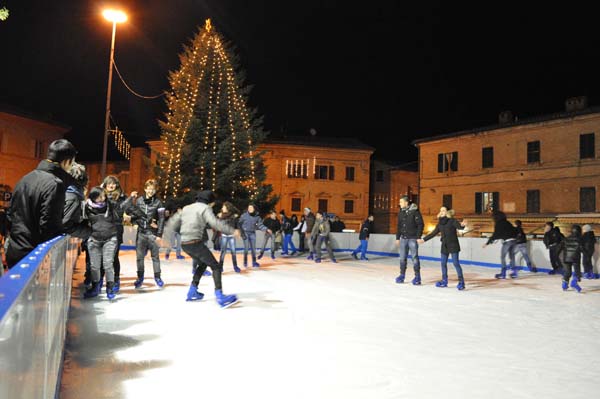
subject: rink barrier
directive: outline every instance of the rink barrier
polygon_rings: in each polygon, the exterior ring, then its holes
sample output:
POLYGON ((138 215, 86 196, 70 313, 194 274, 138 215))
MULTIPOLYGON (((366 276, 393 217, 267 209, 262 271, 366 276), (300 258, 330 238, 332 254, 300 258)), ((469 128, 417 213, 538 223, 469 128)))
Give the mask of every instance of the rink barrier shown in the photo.
MULTIPOLYGON (((460 256, 460 265, 468 265, 495 268, 501 268, 500 259, 501 241, 491 244, 483 250, 482 245, 487 242, 488 238, 459 237, 461 249, 460 256)), ((398 257, 398 249, 395 244, 396 238, 394 234, 371 234, 367 253, 371 255, 389 257, 398 257)), ((550 271, 551 267, 548 251, 541 240, 532 239, 528 241, 528 253, 533 265, 541 272, 550 271)), ((335 252, 353 252, 360 242, 358 233, 331 233, 332 237, 331 241, 335 252)), ((440 262, 441 242, 439 236, 419 245, 419 256, 421 260, 440 262)), ((136 231, 135 227, 126 226, 122 249, 135 249, 135 237, 136 231)), ((599 272, 600 262, 600 252, 597 243, 593 261, 595 274, 599 272)), ((526 266, 521 254, 516 255, 516 264, 521 269, 526 266)), ((243 242, 240 238, 236 238, 236 251, 243 251, 243 242)), ((257 231, 257 247, 263 242, 264 235, 261 231, 257 231)), ((298 235, 294 233, 293 238, 294 245, 298 246, 298 235)), ((169 234, 167 231, 163 236, 164 241, 167 246, 169 234)), ((209 246, 212 246, 212 241, 209 241, 209 246)))
POLYGON ((41 398, 48 399, 58 397, 63 362, 66 328, 70 305, 73 268, 78 255, 79 239, 74 239, 67 236, 60 236, 39 245, 4 275, 0 279, 0 398, 36 399, 41 398))

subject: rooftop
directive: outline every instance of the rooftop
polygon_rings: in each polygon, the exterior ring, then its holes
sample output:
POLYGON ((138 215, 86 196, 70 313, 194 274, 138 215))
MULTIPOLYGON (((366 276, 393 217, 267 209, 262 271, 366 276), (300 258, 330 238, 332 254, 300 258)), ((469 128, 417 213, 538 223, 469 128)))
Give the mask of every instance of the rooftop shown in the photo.
POLYGON ((306 135, 304 136, 293 136, 269 137, 264 140, 262 144, 281 144, 296 145, 312 147, 317 147, 340 148, 375 151, 374 147, 369 146, 354 138, 344 137, 330 137, 306 135))
POLYGON ((14 106, 0 103, 0 113, 5 113, 40 122, 50 125, 65 129, 67 131, 72 130, 71 126, 65 124, 54 120, 49 116, 38 114, 30 111, 24 110, 14 106))

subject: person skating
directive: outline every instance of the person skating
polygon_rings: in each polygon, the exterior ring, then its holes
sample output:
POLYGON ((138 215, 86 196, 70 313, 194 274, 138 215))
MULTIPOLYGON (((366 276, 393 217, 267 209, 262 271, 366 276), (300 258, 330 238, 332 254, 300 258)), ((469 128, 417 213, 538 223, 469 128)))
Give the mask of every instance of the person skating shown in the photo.
MULTIPOLYGON (((222 233, 221 236, 221 246, 220 263, 223 269, 224 262, 227 251, 229 249, 231 253, 233 267, 235 272, 238 273, 241 271, 237 265, 236 249, 235 244, 235 235, 222 233)), ((232 203, 227 201, 228 202, 223 203, 221 211, 217 217, 230 227, 234 229, 238 228, 239 211, 232 203)))
POLYGON ((570 287, 575 289, 578 293, 582 290, 578 283, 581 279, 581 267, 580 269, 582 246, 582 233, 581 226, 577 225, 572 225, 570 235, 564 239, 564 248, 562 253, 563 257, 563 272, 562 289, 566 291, 569 287, 569 281, 572 277, 570 287))
POLYGON ((402 196, 399 201, 400 210, 398 215, 397 222, 396 245, 399 246, 400 268, 400 274, 396 279, 396 283, 404 283, 407 264, 407 257, 410 252, 412 260, 415 276, 412 281, 413 285, 421 285, 420 264, 418 253, 418 244, 417 240, 422 236, 424 225, 422 216, 416 204, 410 204, 408 196, 402 196))
POLYGON ((156 196, 158 186, 156 180, 150 179, 145 182, 144 187, 145 196, 136 199, 135 206, 130 209, 132 221, 138 224, 136 243, 137 278, 134 284, 136 289, 141 288, 144 280, 145 269, 144 262, 144 258, 150 249, 156 285, 160 288, 164 287, 164 283, 161 277, 161 270, 159 254, 159 243, 156 241, 162 236, 164 228, 164 208, 160 200, 156 196))
POLYGON ((312 233, 316 220, 315 216, 312 212, 310 208, 306 207, 304 211, 306 226, 306 233, 305 237, 309 247, 309 255, 306 260, 314 260, 314 256, 315 252, 314 243, 312 237, 312 233))
POLYGON ((593 269, 593 265, 592 261, 593 255, 595 251, 596 238, 592 229, 591 225, 587 224, 583 226, 582 247, 582 253, 584 273, 584 277, 587 279, 592 279, 596 278, 593 269))
POLYGON ((281 255, 289 255, 288 251, 290 247, 292 251, 291 256, 293 256, 298 252, 292 240, 293 236, 294 226, 292 219, 290 219, 285 215, 285 211, 281 209, 280 213, 281 221, 281 230, 284 236, 283 239, 282 251, 281 255))
MULTIPOLYGON (((181 252, 182 251, 181 244, 181 235, 176 232, 172 232, 171 237, 171 243, 167 247, 165 254, 165 260, 169 260, 171 251, 175 248, 176 259, 180 260, 185 259, 181 252)), ((178 207, 173 206, 169 210, 168 207, 166 212, 169 212, 169 216, 173 216, 176 212, 181 212, 182 208, 178 207)))
POLYGON ((316 215, 316 220, 311 233, 311 241, 314 242, 316 253, 315 263, 321 263, 322 259, 322 244, 325 243, 328 253, 330 258, 333 263, 337 263, 337 260, 335 258, 330 238, 331 229, 329 220, 326 219, 323 211, 318 211, 316 215))
POLYGON ((92 286, 84 293, 84 298, 90 298, 98 296, 101 290, 100 279, 100 271, 101 263, 105 271, 106 281, 106 293, 109 300, 115 299, 114 284, 114 280, 115 276, 113 267, 114 257, 118 241, 118 226, 121 220, 116 210, 111 202, 107 200, 105 192, 102 187, 95 187, 90 190, 85 208, 85 213, 90 224, 91 228, 91 235, 88 240, 87 247, 90 255, 91 267, 92 286))
POLYGON ((307 230, 306 217, 307 216, 303 215, 302 215, 300 220, 299 222, 294 229, 298 234, 299 240, 299 245, 298 250, 302 255, 305 251, 306 233, 307 230))
POLYGON ((454 218, 454 210, 449 210, 445 207, 441 207, 438 216, 438 223, 433 231, 422 239, 418 240, 419 245, 433 238, 438 234, 441 234, 441 262, 442 280, 436 282, 436 287, 447 287, 448 283, 448 277, 447 264, 449 256, 452 256, 452 261, 457 273, 458 279, 457 290, 465 290, 465 285, 463 271, 459 261, 460 244, 458 238, 457 232, 466 226, 466 222, 461 223, 454 218))
POLYGON ((352 253, 352 257, 357 260, 359 260, 356 253, 361 252, 360 260, 369 261, 366 255, 368 247, 368 242, 370 235, 374 229, 374 215, 369 215, 367 219, 362 223, 359 235, 360 244, 352 253))
POLYGON ((543 241, 546 247, 549 251, 549 255, 552 269, 548 274, 553 275, 562 273, 563 266, 561 263, 559 254, 561 250, 562 246, 562 241, 563 237, 558 228, 554 226, 553 222, 547 222, 545 225, 545 232, 544 236, 543 241))
POLYGON ((210 227, 214 231, 220 231, 227 235, 240 235, 238 231, 225 221, 217 219, 213 212, 212 207, 215 203, 215 194, 211 191, 200 191, 197 196, 195 203, 184 207, 181 213, 174 214, 169 223, 169 227, 181 234, 182 238, 182 248, 194 261, 198 265, 195 270, 192 282, 188 290, 186 301, 195 301, 203 299, 204 294, 198 291, 198 286, 202 276, 207 267, 211 267, 213 280, 215 285, 215 295, 217 303, 223 308, 231 306, 238 301, 237 295, 225 295, 222 291, 222 264, 216 260, 211 251, 206 244, 209 238, 207 229, 210 227))
POLYGON ((515 254, 520 253, 524 260, 529 271, 534 272, 532 273, 537 273, 537 268, 532 265, 528 252, 527 241, 527 237, 522 227, 522 220, 516 220, 515 223, 516 233, 517 231, 515 249, 515 254))
POLYGON ((263 222, 264 226, 268 229, 264 235, 264 240, 262 248, 257 258, 260 260, 263 256, 269 242, 271 242, 271 258, 275 260, 275 253, 276 249, 275 242, 275 234, 281 230, 281 224, 277 218, 276 210, 272 210, 267 218, 263 222))
POLYGON ((501 273, 495 275, 495 278, 500 279, 505 279, 507 267, 506 264, 506 256, 509 256, 511 272, 510 277, 514 279, 518 277, 517 269, 515 263, 515 250, 517 231, 515 227, 507 220, 506 216, 503 212, 494 210, 492 213, 492 217, 494 221, 494 231, 492 235, 483 246, 484 248, 497 240, 503 240, 501 252, 501 273))
POLYGON ((241 232, 241 236, 244 242, 244 246, 243 263, 244 267, 247 267, 248 250, 250 249, 252 258, 252 266, 257 268, 260 266, 256 259, 256 231, 259 230, 271 234, 272 232, 264 225, 260 216, 257 211, 255 204, 249 204, 247 210, 239 219, 239 225, 241 232))

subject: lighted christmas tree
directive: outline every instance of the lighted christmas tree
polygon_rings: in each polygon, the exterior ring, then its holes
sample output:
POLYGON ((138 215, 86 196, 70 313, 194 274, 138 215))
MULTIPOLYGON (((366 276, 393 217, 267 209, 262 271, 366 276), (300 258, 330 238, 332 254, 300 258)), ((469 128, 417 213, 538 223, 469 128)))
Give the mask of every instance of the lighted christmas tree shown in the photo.
POLYGON ((160 175, 163 195, 170 198, 180 198, 189 192, 207 189, 215 191, 221 199, 230 199, 239 206, 244 206, 251 201, 263 208, 271 208, 278 199, 268 197, 272 190, 271 186, 262 184, 265 178, 265 168, 255 146, 267 136, 262 127, 262 118, 257 117, 256 111, 247 106, 248 87, 244 86, 243 77, 239 70, 237 59, 228 45, 207 19, 205 24, 180 56, 181 66, 178 71, 171 72, 169 77, 171 88, 166 100, 168 108, 165 122, 161 122, 162 138, 165 148, 161 161, 160 175))

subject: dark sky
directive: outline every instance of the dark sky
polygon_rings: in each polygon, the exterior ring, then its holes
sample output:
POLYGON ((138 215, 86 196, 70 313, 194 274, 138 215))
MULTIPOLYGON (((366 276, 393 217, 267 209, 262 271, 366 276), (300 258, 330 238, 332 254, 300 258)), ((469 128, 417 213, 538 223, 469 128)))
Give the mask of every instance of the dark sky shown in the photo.
MULTIPOLYGON (((416 159, 416 150, 409 144, 412 139, 495 123, 499 111, 509 109, 521 117, 560 111, 568 96, 588 95, 592 105, 600 103, 600 37, 595 12, 572 1, 558 9, 547 2, 529 6, 515 2, 451 2, 351 1, 139 0, 119 1, 131 19, 117 28, 116 62, 129 84, 143 94, 155 94, 167 89, 167 71, 179 68, 178 53, 208 16, 218 30, 237 46, 249 82, 255 86, 249 102, 265 116, 265 128, 273 133, 305 134, 314 127, 319 135, 356 137, 377 148, 377 156, 400 161, 416 159)), ((111 27, 99 14, 106 2, 83 0, 0 0, 10 11, 9 19, 0 23, 0 102, 50 116, 73 127, 69 138, 79 147, 81 158, 100 160, 111 27)), ((165 110, 163 100, 144 101, 129 94, 114 76, 112 110, 118 124, 134 145, 158 134, 157 120, 165 110)), ((111 159, 120 159, 113 150, 111 159)))

